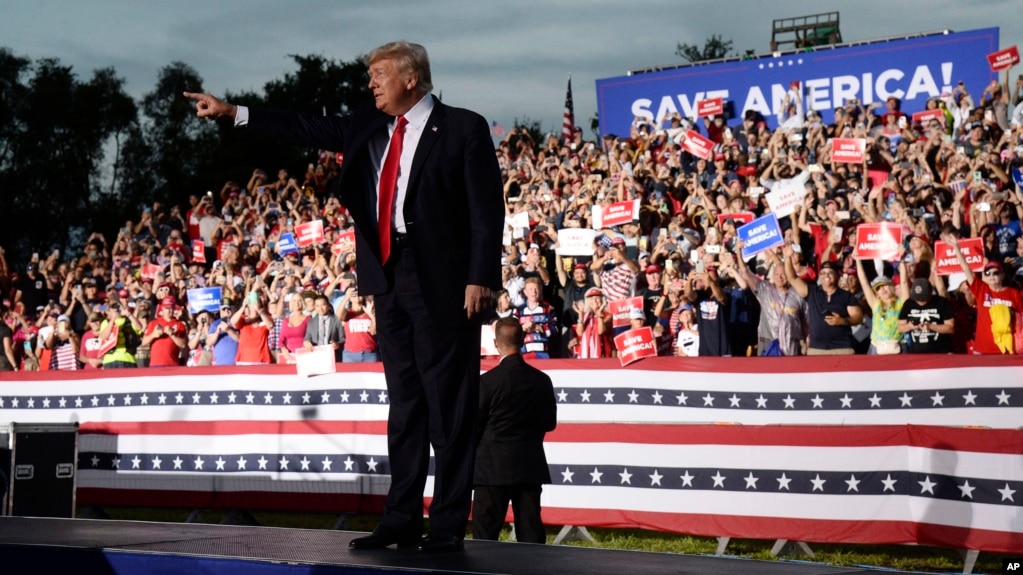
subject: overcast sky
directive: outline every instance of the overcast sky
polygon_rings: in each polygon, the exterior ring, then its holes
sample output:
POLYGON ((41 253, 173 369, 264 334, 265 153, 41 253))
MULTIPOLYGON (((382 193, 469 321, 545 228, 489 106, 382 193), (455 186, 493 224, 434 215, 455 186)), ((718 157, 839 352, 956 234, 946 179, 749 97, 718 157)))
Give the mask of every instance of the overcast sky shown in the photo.
POLYGON ((1000 47, 1023 44, 1023 11, 1019 0, 927 0, 921 3, 898 0, 815 1, 599 0, 516 0, 509 2, 481 0, 276 1, 270 0, 0 0, 0 45, 33 60, 51 56, 72 67, 81 79, 88 79, 94 69, 111 66, 126 80, 126 90, 136 98, 153 89, 159 69, 173 61, 184 61, 199 72, 207 92, 261 90, 264 83, 295 69, 288 54, 320 54, 337 60, 351 60, 385 42, 403 38, 426 45, 431 58, 435 90, 447 104, 467 107, 510 127, 516 118, 539 120, 544 131, 560 127, 567 77, 572 74, 576 121, 589 132, 589 120, 596 111, 595 79, 624 75, 628 70, 683 63, 674 53, 678 42, 701 45, 713 33, 732 40, 735 51, 769 52, 772 19, 840 11, 842 39, 851 42, 945 29, 959 31, 1000 26, 1000 47))

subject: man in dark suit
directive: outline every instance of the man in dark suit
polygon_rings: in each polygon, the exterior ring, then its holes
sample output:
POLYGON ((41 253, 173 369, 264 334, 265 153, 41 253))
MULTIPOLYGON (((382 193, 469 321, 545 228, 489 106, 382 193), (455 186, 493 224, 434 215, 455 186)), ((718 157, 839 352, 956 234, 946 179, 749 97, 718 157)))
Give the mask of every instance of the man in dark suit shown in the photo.
POLYGON ((355 222, 359 293, 375 297, 379 346, 389 394, 388 449, 391 482, 381 523, 371 535, 351 541, 353 549, 418 546, 423 552, 461 550, 470 508, 474 457, 473 428, 478 401, 480 327, 476 317, 491 300, 491 290, 499 286, 504 211, 500 173, 487 122, 472 111, 446 106, 433 97, 428 57, 423 46, 397 41, 373 50, 366 58, 376 108, 363 108, 345 117, 307 115, 234 106, 207 94, 184 94, 196 101, 199 117, 229 117, 254 134, 300 146, 344 152, 344 161, 339 178, 341 199, 355 222), (430 506, 431 532, 422 541, 424 492, 430 461, 430 446, 434 449, 434 493, 430 506))
POLYGON ((540 500, 543 484, 552 482, 543 446, 545 433, 555 429, 557 407, 551 379, 544 373, 526 363, 520 353, 524 337, 522 327, 515 318, 502 318, 495 323, 495 344, 502 358, 499 365, 481 377, 480 401, 476 427, 479 438, 474 475, 473 538, 498 540, 510 500, 514 514, 516 539, 521 542, 545 544, 546 536, 540 513, 540 500))
POLYGON ((336 361, 341 361, 345 336, 343 327, 338 317, 333 314, 331 305, 328 299, 321 295, 316 298, 314 306, 315 313, 307 324, 303 342, 306 349, 311 351, 316 346, 329 345, 333 347, 336 361))

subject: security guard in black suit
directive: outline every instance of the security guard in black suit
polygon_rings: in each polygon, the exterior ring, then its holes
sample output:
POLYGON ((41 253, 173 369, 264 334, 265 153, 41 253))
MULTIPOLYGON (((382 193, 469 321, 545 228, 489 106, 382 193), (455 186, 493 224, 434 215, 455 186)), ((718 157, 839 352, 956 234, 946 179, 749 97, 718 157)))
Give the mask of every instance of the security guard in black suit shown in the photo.
POLYGON ((481 376, 480 401, 476 427, 479 437, 474 473, 473 538, 497 540, 510 502, 514 513, 516 539, 521 542, 545 544, 546 536, 542 521, 540 500, 543 484, 552 482, 543 446, 545 433, 555 429, 557 421, 557 405, 550 376, 526 363, 520 354, 524 335, 519 322, 514 318, 502 318, 495 323, 495 344, 502 358, 499 365, 481 376))

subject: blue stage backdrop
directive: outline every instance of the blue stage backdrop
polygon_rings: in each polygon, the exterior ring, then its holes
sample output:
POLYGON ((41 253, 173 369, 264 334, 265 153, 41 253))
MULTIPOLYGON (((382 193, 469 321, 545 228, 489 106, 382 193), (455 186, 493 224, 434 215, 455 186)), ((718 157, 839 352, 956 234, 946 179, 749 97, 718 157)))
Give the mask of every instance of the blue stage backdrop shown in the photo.
POLYGON ((894 96, 902 100, 902 110, 908 113, 923 110, 927 99, 951 91, 961 80, 974 98, 979 97, 983 89, 996 76, 990 69, 985 55, 999 50, 999 28, 989 28, 957 33, 939 33, 906 39, 871 42, 858 45, 816 49, 804 52, 762 56, 747 60, 699 64, 664 70, 596 80, 597 102, 602 135, 628 136, 630 126, 637 116, 652 119, 662 118, 678 113, 687 118, 695 118, 697 101, 718 97, 732 103, 734 114, 741 115, 746 109, 755 109, 767 117, 771 128, 775 127, 780 104, 791 83, 797 81, 808 108, 821 112, 824 122, 832 122, 834 109, 854 97, 867 104, 894 96))

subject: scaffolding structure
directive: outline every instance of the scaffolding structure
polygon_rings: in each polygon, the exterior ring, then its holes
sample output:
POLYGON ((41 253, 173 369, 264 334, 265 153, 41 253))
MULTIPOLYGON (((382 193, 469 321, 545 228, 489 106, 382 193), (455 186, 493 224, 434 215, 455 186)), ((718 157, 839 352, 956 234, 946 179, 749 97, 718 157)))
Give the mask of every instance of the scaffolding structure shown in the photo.
POLYGON ((842 42, 839 21, 839 11, 788 18, 776 19, 772 21, 772 27, 771 52, 777 52, 782 49, 803 49, 821 46, 831 46, 842 42))

